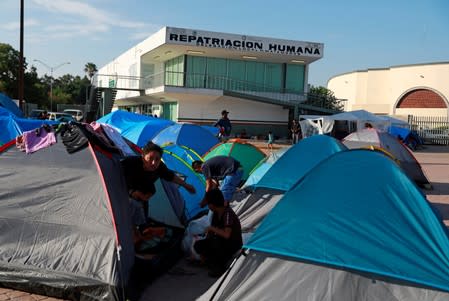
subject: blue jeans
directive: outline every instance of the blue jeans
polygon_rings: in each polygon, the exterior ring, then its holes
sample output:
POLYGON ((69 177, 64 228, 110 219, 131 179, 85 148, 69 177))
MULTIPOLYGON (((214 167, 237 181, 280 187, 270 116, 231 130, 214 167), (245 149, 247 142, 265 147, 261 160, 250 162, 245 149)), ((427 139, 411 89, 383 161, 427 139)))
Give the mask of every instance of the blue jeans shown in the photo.
POLYGON ((223 180, 221 184, 220 190, 222 191, 224 198, 225 201, 228 202, 232 200, 233 195, 240 183, 243 175, 243 169, 239 168, 236 172, 230 175, 226 176, 223 180))

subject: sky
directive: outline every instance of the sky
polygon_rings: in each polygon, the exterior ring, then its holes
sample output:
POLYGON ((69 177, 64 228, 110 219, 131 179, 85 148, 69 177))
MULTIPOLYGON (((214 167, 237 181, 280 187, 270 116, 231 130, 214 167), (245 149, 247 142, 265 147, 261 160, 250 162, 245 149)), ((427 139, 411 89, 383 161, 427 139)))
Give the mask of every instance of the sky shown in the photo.
MULTIPOLYGON (((391 66, 449 61, 449 0, 311 0, 307 1, 299 0, 274 1, 234 0, 218 1, 210 0, 29 0, 24 0, 24 55, 28 64, 37 67, 39 75, 50 74, 50 67, 54 68, 53 77, 68 74, 84 76, 84 67, 87 62, 94 62, 99 69, 127 50, 165 26, 170 26, 244 35, 324 43, 324 57, 309 66, 309 84, 316 86, 327 86, 327 81, 332 77, 343 73, 374 68, 387 68, 391 66)), ((19 50, 20 26, 20 0, 0 0, 0 43, 6 43, 19 50)))

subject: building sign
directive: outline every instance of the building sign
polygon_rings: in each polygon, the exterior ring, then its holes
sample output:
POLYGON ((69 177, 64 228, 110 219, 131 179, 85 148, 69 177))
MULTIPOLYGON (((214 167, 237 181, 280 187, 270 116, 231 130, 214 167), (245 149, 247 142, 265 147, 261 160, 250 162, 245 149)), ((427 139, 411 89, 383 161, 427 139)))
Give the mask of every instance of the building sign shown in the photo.
POLYGON ((279 54, 311 57, 318 58, 322 57, 323 53, 323 43, 304 42, 276 39, 270 39, 259 37, 229 34, 213 32, 201 31, 186 29, 167 27, 166 36, 166 43, 171 44, 196 46, 212 48, 218 48, 252 52, 262 52, 279 54))

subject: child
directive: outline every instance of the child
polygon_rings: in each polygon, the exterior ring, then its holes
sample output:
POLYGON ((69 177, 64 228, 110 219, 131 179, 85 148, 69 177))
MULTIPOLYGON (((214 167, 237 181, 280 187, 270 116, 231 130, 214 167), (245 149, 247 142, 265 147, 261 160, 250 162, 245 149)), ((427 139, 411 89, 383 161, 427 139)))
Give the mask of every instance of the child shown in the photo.
POLYGON ((270 130, 268 133, 268 147, 271 151, 273 148, 274 136, 272 132, 270 130))
POLYGON ((228 262, 232 257, 242 246, 242 240, 241 225, 238 217, 233 210, 229 206, 225 206, 223 193, 217 188, 215 188, 206 192, 205 199, 209 208, 213 213, 211 224, 206 230, 206 239, 195 241, 194 249, 201 257, 202 261, 208 265, 209 269, 209 276, 214 277, 219 277, 226 270, 228 262))

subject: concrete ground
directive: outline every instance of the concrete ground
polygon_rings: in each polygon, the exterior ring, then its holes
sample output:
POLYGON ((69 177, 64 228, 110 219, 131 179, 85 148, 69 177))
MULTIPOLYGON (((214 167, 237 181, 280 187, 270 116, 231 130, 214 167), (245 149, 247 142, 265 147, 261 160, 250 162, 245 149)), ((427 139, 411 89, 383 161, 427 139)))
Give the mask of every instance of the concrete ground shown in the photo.
MULTIPOLYGON (((193 266, 183 260, 166 274, 159 278, 142 293, 141 301, 155 301, 162 300, 167 301, 194 300, 209 288, 216 279, 207 277, 207 273, 205 269, 201 267, 193 266)), ((425 173, 432 185, 434 189, 423 191, 427 198, 438 210, 445 224, 449 227, 449 146, 433 146, 426 145, 424 149, 417 151, 413 153, 421 165, 425 173)), ((0 288, 0 301, 53 301, 58 299, 2 288, 0 288)), ((270 151, 267 146, 265 141, 249 141, 262 149, 266 154, 270 151)), ((275 144, 274 149, 284 148, 287 144, 275 144)))

